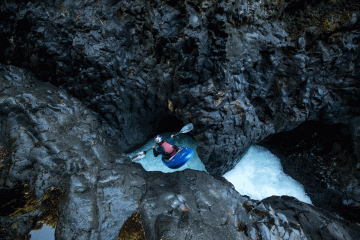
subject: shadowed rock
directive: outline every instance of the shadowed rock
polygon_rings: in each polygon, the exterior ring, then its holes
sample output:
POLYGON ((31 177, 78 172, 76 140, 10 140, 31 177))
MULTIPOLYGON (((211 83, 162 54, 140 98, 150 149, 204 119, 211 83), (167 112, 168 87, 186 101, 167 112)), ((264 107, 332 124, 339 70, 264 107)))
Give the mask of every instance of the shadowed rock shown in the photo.
POLYGON ((106 120, 102 127, 109 133, 113 142, 117 142, 125 152, 131 151, 157 133, 180 128, 183 123, 193 122, 196 128, 192 133, 198 144, 197 150, 209 173, 220 176, 232 168, 249 146, 274 133, 291 130, 303 122, 310 120, 320 120, 331 124, 345 121, 359 114, 359 89, 355 81, 359 77, 358 16, 360 5, 352 1, 330 1, 324 0, 313 3, 306 1, 201 1, 109 1, 33 1, 26 3, 3 3, 1 9, 1 27, 0 36, 4 44, 1 54, 6 62, 32 69, 42 81, 48 81, 69 91, 106 120))
MULTIPOLYGON (((67 90, 61 90, 49 84, 36 81, 29 73, 14 67, 1 65, 0 92, 0 164, 1 174, 0 185, 8 190, 18 182, 29 183, 38 201, 54 186, 64 189, 68 197, 60 205, 60 218, 56 234, 59 239, 79 238, 108 239, 116 236, 121 226, 136 210, 138 201, 144 196, 156 195, 158 190, 149 188, 153 173, 147 177, 140 165, 133 165, 122 152, 130 152, 156 133, 177 130, 184 123, 192 122, 195 128, 192 134, 198 144, 197 151, 211 175, 218 176, 233 168, 248 147, 275 133, 290 131, 305 121, 316 120, 329 124, 344 123, 350 126, 354 155, 359 156, 358 134, 359 96, 359 24, 358 20, 360 5, 354 1, 248 1, 121 1, 31 1, 24 3, 20 1, 2 2, 0 6, 0 62, 29 69, 40 79, 67 90)), ((350 230, 338 223, 335 217, 321 223, 325 217, 315 217, 312 209, 295 219, 302 227, 287 231, 275 227, 280 235, 292 238, 316 235, 315 239, 359 237, 350 232, 358 226, 349 224, 350 230)), ((200 230, 205 228, 216 236, 221 233, 231 238, 257 238, 260 232, 263 239, 274 233, 273 225, 259 224, 254 227, 238 224, 237 228, 245 234, 239 233, 222 219, 232 216, 200 213, 193 218, 203 217, 206 221, 191 220, 196 229, 189 234, 200 238, 209 234, 201 235, 200 230)), ((179 224, 180 215, 168 215, 169 207, 155 211, 160 217, 153 227, 148 221, 144 226, 149 236, 162 237, 186 234, 179 224)), ((11 234, 24 234, 36 220, 33 213, 14 219, 1 218, 1 228, 11 229, 12 221, 24 224, 17 233, 11 230, 11 234)), ((357 174, 344 172, 345 177, 354 176, 353 180, 345 183, 347 196, 358 201, 357 174)), ((154 219, 147 212, 149 208, 142 202, 144 218, 154 219)), ((345 156, 340 163, 345 166, 353 161, 345 156)), ((186 195, 188 179, 180 189, 186 195)), ((214 179, 201 174, 207 180, 200 181, 201 185, 214 179)), ((235 203, 227 197, 230 211, 235 203)), ((258 212, 261 220, 266 219, 264 213, 258 212)), ((198 196, 206 190, 200 186, 198 196)), ((218 183, 218 192, 224 191, 218 183)), ((164 203, 165 199, 152 200, 164 203)), ((249 219, 259 219, 250 214, 249 219)), ((310 174, 310 181, 317 175, 310 174)), ((168 181, 166 174, 161 181, 168 181)), ((217 194, 209 199, 218 199, 217 194)), ((253 207, 244 207, 247 212, 253 207)), ((300 165, 302 158, 296 158, 300 165)))
MULTIPOLYGON (((60 187, 66 194, 66 198, 60 203, 59 214, 60 219, 57 225, 56 234, 57 239, 68 239, 75 236, 79 239, 87 239, 91 236, 97 239, 109 239, 117 235, 122 225, 131 214, 136 210, 138 202, 145 189, 143 176, 144 170, 137 164, 132 164, 130 159, 116 150, 116 145, 113 149, 101 132, 100 125, 92 111, 85 108, 80 101, 70 96, 66 92, 47 83, 43 83, 36 80, 27 72, 11 66, 1 66, 0 124, 2 137, 1 141, 6 147, 10 154, 1 159, 3 163, 1 179, 1 189, 10 189, 17 182, 27 183, 34 192, 37 200, 42 199, 46 191, 54 187, 60 187)), ((36 215, 32 213, 10 220, 14 222, 19 218, 28 224, 26 230, 20 231, 20 235, 29 231, 36 222, 36 215)), ((4 217, 0 220, 2 227, 7 226, 8 218, 4 217)))
POLYGON ((357 239, 359 232, 359 226, 294 199, 285 197, 274 197, 257 202, 236 192, 231 184, 223 178, 217 180, 205 172, 190 170, 168 174, 157 172, 146 172, 139 164, 131 162, 130 158, 120 152, 116 152, 118 148, 107 141, 107 136, 101 133, 100 125, 93 112, 84 107, 78 100, 48 83, 41 83, 25 71, 12 66, 0 66, 1 92, 0 102, 1 116, 0 120, 4 144, 6 139, 13 139, 5 147, 9 153, 2 158, 1 192, 5 192, 18 183, 26 184, 34 199, 30 206, 27 202, 23 212, 17 216, 0 216, 0 225, 3 239, 20 239, 26 237, 31 229, 35 227, 40 213, 45 210, 37 206, 36 201, 44 197, 48 190, 60 189, 65 194, 58 208, 58 220, 55 233, 56 239, 115 239, 123 225, 134 213, 140 213, 143 227, 147 239, 185 239, 189 238, 204 239, 299 239, 326 239, 330 237, 337 239, 357 239))
POLYGON ((147 191, 140 203, 140 211, 147 239, 340 239, 358 239, 360 226, 344 220, 339 217, 308 204, 301 202, 294 198, 285 196, 279 197, 270 197, 260 201, 252 200, 246 196, 241 196, 225 179, 216 180, 206 173, 189 170, 170 174, 156 173, 147 175, 147 191))

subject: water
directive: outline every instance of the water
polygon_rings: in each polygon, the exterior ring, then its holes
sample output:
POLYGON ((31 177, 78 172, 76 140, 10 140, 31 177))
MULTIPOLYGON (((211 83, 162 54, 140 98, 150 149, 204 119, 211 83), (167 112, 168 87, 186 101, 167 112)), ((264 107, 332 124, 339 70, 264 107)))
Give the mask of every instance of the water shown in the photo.
MULTIPOLYGON (((311 200, 306 194, 302 185, 284 173, 279 159, 265 148, 258 146, 252 146, 236 166, 235 168, 223 175, 228 181, 232 183, 237 191, 243 195, 247 195, 253 199, 260 200, 273 195, 279 196, 284 195, 292 196, 301 201, 311 204, 311 200)), ((206 171, 204 164, 201 161, 196 152, 196 142, 191 138, 185 134, 179 134, 179 140, 175 143, 181 146, 192 148, 194 151, 194 157, 182 167, 178 169, 171 169, 165 166, 161 160, 161 154, 156 159, 153 155, 152 151, 149 151, 144 158, 138 161, 147 171, 159 171, 167 173, 177 171, 181 171, 187 168, 202 171, 206 171)), ((131 156, 140 151, 146 150, 152 147, 155 143, 151 138, 145 145, 129 155, 131 156)), ((166 133, 161 135, 166 139, 172 134, 166 133)))
POLYGON ((302 185, 284 173, 279 158, 278 158, 265 148, 258 146, 251 146, 249 149, 240 161, 235 168, 223 175, 228 181, 232 183, 238 192, 243 195, 247 195, 253 199, 260 200, 273 195, 279 196, 284 195, 292 196, 303 202, 311 204, 311 200, 306 194, 302 185))
MULTIPOLYGON (((170 169, 163 163, 161 159, 161 155, 154 157, 152 150, 148 152, 144 158, 137 162, 142 165, 146 171, 159 171, 167 173, 172 172, 181 171, 187 168, 202 171, 206 171, 204 164, 202 163, 195 150, 197 146, 196 142, 190 137, 184 134, 178 134, 179 140, 175 142, 177 145, 190 148, 194 150, 194 154, 193 158, 189 160, 186 164, 181 167, 177 169, 170 169)), ((146 144, 129 155, 131 156, 138 152, 147 150, 151 148, 155 143, 153 139, 150 139, 146 144)), ((165 133, 160 135, 167 140, 171 135, 176 133, 165 133)))
POLYGON ((50 226, 43 224, 42 228, 38 230, 34 230, 30 232, 31 237, 30 240, 55 240, 55 229, 50 226))

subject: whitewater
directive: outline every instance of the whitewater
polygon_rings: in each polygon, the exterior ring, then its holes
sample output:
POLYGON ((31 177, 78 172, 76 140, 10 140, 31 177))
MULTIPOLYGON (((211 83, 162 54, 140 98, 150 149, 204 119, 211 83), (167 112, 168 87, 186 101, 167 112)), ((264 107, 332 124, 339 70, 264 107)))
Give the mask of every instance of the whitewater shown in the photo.
MULTIPOLYGON (((266 148, 254 145, 255 146, 251 146, 235 167, 235 168, 224 174, 223 177, 233 184, 236 190, 242 195, 246 195, 256 200, 261 200, 270 196, 280 196, 285 195, 294 197, 303 202, 311 204, 311 200, 306 194, 302 185, 284 173, 279 159, 268 150, 266 148)), ((179 139, 176 143, 177 145, 192 148, 194 151, 194 156, 185 165, 178 169, 169 169, 161 160, 161 155, 155 158, 151 150, 148 152, 145 157, 138 162, 143 166, 146 171, 160 171, 165 173, 169 173, 186 169, 190 169, 207 172, 196 151, 197 144, 191 137, 185 134, 180 134, 179 139)), ((150 149, 155 143, 153 139, 150 139, 147 143, 140 148, 129 154, 131 158, 136 153, 150 149)), ((163 133, 162 136, 166 139, 170 137, 170 135, 176 133, 163 133)))

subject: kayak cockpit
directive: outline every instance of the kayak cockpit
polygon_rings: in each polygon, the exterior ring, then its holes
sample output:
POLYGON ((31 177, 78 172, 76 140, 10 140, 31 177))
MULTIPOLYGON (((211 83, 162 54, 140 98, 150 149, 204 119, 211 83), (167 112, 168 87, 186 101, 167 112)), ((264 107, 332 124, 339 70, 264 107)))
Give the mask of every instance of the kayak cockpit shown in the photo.
POLYGON ((186 163, 193 157, 194 153, 192 149, 190 148, 180 147, 179 145, 179 149, 176 154, 169 159, 170 160, 164 160, 166 159, 162 158, 163 163, 168 167, 174 169, 178 168, 182 166, 186 163))

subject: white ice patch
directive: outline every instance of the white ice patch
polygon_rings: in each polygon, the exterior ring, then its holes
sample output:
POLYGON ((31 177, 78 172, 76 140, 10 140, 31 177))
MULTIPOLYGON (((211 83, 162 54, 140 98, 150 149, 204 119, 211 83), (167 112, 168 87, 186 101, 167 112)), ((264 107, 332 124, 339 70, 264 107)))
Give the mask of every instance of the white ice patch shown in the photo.
MULTIPOLYGON (((179 140, 174 142, 176 143, 174 144, 185 147, 190 148, 194 151, 194 156, 183 166, 177 169, 170 169, 163 163, 161 159, 161 155, 154 157, 152 150, 148 152, 144 158, 137 162, 142 165, 146 171, 160 171, 166 173, 178 171, 181 171, 185 169, 190 169, 202 171, 206 171, 204 164, 202 163, 197 154, 196 149, 197 145, 195 141, 190 137, 185 134, 178 134, 179 140)), ((130 157, 136 153, 150 149, 155 143, 153 139, 150 139, 145 145, 133 152, 129 154, 130 157)), ((162 133, 162 136, 166 141, 171 135, 176 133, 162 133)))
POLYGON ((283 195, 292 196, 303 202, 310 203, 311 205, 311 200, 306 194, 302 185, 284 173, 279 159, 265 148, 258 146, 251 146, 249 149, 240 161, 235 168, 223 175, 228 181, 232 183, 238 192, 243 195, 247 195, 253 199, 260 200, 273 195, 279 196, 283 195))

